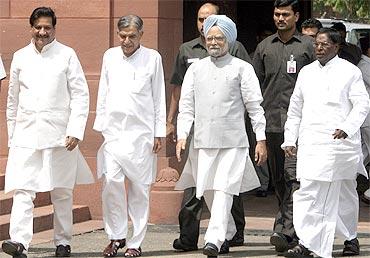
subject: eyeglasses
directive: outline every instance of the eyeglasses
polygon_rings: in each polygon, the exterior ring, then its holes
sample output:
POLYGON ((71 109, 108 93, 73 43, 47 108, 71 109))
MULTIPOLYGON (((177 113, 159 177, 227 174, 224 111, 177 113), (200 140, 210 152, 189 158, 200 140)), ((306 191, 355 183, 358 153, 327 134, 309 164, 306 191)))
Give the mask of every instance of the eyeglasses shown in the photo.
POLYGON ((212 42, 214 40, 218 43, 220 43, 224 42, 225 38, 224 36, 207 36, 206 39, 207 42, 212 42))
POLYGON ((204 22, 206 18, 200 17, 199 16, 198 20, 201 24, 202 23, 204 22))
POLYGON ((331 46, 332 44, 333 43, 325 42, 314 42, 313 45, 315 48, 321 47, 323 48, 327 48, 331 46))
POLYGON ((35 25, 37 26, 33 26, 32 28, 37 31, 39 31, 43 29, 43 30, 48 32, 52 30, 53 28, 54 27, 50 26, 45 25, 47 26, 35 25))

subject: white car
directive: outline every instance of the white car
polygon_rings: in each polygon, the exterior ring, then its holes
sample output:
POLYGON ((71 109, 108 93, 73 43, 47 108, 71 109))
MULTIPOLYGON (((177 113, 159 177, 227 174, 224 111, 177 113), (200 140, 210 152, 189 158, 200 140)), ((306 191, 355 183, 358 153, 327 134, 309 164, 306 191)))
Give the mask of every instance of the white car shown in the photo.
POLYGON ((347 32, 346 41, 359 46, 359 38, 363 37, 367 35, 370 35, 370 24, 357 23, 346 20, 334 19, 320 18, 316 18, 322 23, 323 27, 331 27, 334 23, 338 22, 342 22, 346 27, 347 32))

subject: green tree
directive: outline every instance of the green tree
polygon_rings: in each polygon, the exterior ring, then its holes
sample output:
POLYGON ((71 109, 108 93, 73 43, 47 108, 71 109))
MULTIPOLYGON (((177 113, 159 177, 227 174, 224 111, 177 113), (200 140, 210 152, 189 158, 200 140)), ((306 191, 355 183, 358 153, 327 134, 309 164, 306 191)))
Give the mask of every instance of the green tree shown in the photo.
POLYGON ((313 0, 313 6, 314 12, 319 14, 321 16, 329 15, 330 16, 336 16, 337 18, 352 19, 370 19, 370 0, 313 0))

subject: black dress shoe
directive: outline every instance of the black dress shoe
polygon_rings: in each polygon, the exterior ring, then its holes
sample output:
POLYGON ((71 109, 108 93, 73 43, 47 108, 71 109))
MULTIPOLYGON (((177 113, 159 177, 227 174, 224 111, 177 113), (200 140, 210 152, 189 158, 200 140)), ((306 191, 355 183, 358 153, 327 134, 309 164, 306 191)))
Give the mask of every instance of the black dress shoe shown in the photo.
POLYGON ((193 251, 198 250, 198 249, 197 245, 186 245, 180 240, 182 239, 175 239, 173 243, 173 248, 177 250, 180 250, 185 252, 189 251, 193 251))
POLYGON ((271 235, 270 240, 271 245, 275 246, 276 253, 277 252, 284 252, 288 249, 288 245, 289 243, 286 236, 284 234, 275 232, 271 235))
POLYGON ((351 240, 346 240, 344 243, 344 247, 342 255, 345 256, 355 256, 360 254, 360 246, 357 238, 355 238, 351 240))
POLYGON ((267 191, 265 190, 257 190, 256 195, 256 197, 267 197, 267 191))
POLYGON ((2 244, 2 248, 3 252, 10 255, 15 258, 27 258, 27 256, 25 252, 25 248, 23 244, 13 241, 9 240, 5 240, 2 244))
POLYGON ((219 254, 225 254, 229 253, 229 241, 225 239, 225 240, 221 247, 220 246, 219 254))
POLYGON ((244 244, 244 231, 237 231, 233 238, 229 241, 227 242, 229 242, 229 246, 232 247, 239 246, 243 246, 244 244))
POLYGON ((218 249, 216 245, 212 243, 208 243, 204 246, 203 250, 203 254, 208 256, 209 257, 217 257, 219 252, 218 253, 218 249))
POLYGON ((301 244, 299 244, 294 247, 288 250, 286 254, 284 255, 287 257, 298 257, 302 258, 309 257, 314 257, 311 254, 312 252, 304 246, 301 244))
POLYGON ((56 248, 55 256, 58 257, 70 257, 71 255, 71 249, 70 245, 65 245, 67 246, 62 245, 58 245, 56 248))

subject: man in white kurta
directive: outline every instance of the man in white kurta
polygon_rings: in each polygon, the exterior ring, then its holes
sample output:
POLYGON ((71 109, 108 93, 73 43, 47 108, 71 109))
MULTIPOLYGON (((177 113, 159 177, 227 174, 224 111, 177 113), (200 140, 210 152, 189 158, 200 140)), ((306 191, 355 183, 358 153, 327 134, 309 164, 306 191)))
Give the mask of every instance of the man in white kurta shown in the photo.
POLYGON ((298 245, 288 251, 289 256, 298 256, 307 255, 312 252, 321 257, 326 258, 332 257, 333 242, 335 234, 345 240, 344 244, 343 255, 359 255, 359 244, 357 238, 358 208, 358 198, 356 190, 356 174, 365 172, 362 162, 360 127, 369 111, 369 98, 364 85, 360 70, 349 62, 337 56, 340 42, 340 34, 333 29, 320 29, 316 37, 315 48, 317 60, 303 68, 299 74, 293 94, 290 101, 287 121, 285 125, 284 142, 282 146, 287 156, 295 155, 295 144, 298 139, 297 168, 297 178, 300 182, 300 188, 293 194, 293 221, 296 232, 300 240, 298 245))
POLYGON ((121 18, 118 22, 118 35, 121 45, 107 50, 104 54, 98 95, 96 118, 94 125, 94 129, 102 133, 104 141, 98 152, 98 174, 104 178, 102 193, 104 228, 111 242, 103 252, 104 256, 116 256, 119 248, 123 248, 127 243, 127 249, 125 256, 140 255, 141 251, 140 247, 146 232, 149 209, 149 199, 150 185, 154 182, 156 175, 156 155, 161 147, 160 137, 165 137, 166 133, 165 123, 166 119, 165 108, 165 87, 161 56, 157 51, 140 45, 140 39, 143 34, 141 18, 135 15, 129 15, 121 18), (133 235, 126 243, 128 215, 133 223, 133 235), (126 198, 125 183, 128 188, 126 198))
MULTIPOLYGON (((368 93, 370 96, 370 48, 369 37, 360 38, 360 42, 362 53, 361 59, 357 66, 359 67, 362 73, 363 79, 368 93)), ((362 147, 364 158, 364 165, 370 165, 370 115, 369 113, 360 129, 361 133, 362 143, 362 147)), ((367 203, 370 203, 370 189, 367 189, 364 193, 362 199, 364 201, 367 203)))
POLYGON ((178 141, 176 149, 177 156, 180 160, 181 151, 185 149, 186 141, 191 127, 194 121, 194 151, 197 158, 197 173, 192 175, 196 188, 196 195, 199 199, 208 191, 214 194, 213 203, 206 200, 211 212, 211 216, 205 238, 206 245, 203 249, 203 254, 210 256, 217 256, 221 246, 226 237, 231 210, 233 196, 245 191, 243 177, 250 173, 253 180, 258 180, 248 153, 248 139, 246 133, 244 121, 244 110, 247 109, 258 141, 256 148, 256 163, 261 164, 266 160, 265 131, 265 124, 264 111, 260 105, 262 98, 258 80, 251 65, 243 60, 233 57, 228 52, 229 45, 235 42, 237 33, 235 24, 231 19, 223 15, 211 15, 204 21, 204 28, 206 39, 206 45, 209 56, 191 65, 187 71, 182 86, 178 120, 178 141))
POLYGON ((54 208, 54 242, 57 247, 56 256, 70 255, 70 243, 72 236, 72 216, 73 188, 76 183, 93 183, 91 172, 77 146, 78 142, 83 139, 84 132, 89 109, 89 98, 88 87, 79 61, 73 49, 58 42, 55 38, 55 30, 56 18, 52 8, 41 7, 34 10, 30 19, 32 39, 30 44, 14 53, 11 66, 7 107, 7 121, 9 141, 9 153, 5 179, 5 192, 14 191, 9 233, 12 240, 3 242, 2 248, 4 252, 17 257, 25 257, 33 232, 33 201, 37 192, 43 192, 50 191, 52 201, 54 208))

